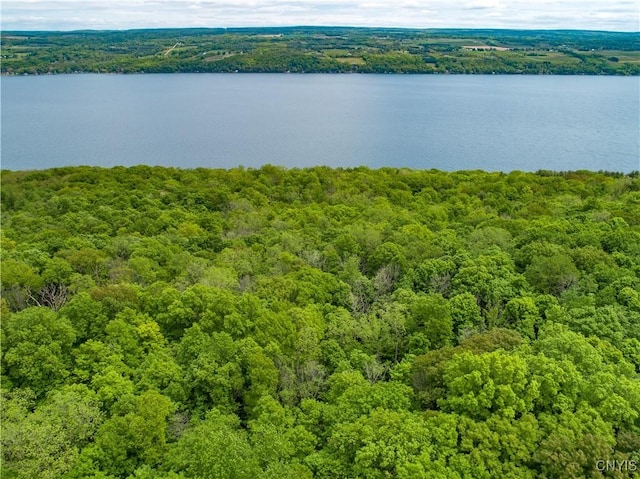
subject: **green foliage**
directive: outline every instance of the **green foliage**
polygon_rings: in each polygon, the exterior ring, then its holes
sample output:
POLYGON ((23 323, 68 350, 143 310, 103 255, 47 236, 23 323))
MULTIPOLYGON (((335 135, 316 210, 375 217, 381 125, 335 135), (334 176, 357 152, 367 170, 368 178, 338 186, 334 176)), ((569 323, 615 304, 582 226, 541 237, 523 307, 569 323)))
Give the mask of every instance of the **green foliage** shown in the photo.
POLYGON ((506 305, 503 313, 507 323, 514 329, 519 332, 524 336, 534 339, 536 335, 537 325, 540 315, 534 300, 528 297, 521 297, 510 300, 506 305))
POLYGON ((197 423, 188 429, 172 449, 167 461, 176 472, 184 471, 189 477, 209 478, 244 478, 248 479, 258 477, 261 471, 258 459, 249 442, 246 431, 240 429, 239 420, 234 416, 224 415, 215 409, 209 412, 204 420, 197 423))
POLYGON ((444 410, 477 419, 487 419, 492 413, 510 419, 528 412, 531 408, 533 399, 538 393, 536 385, 527 379, 528 371, 526 363, 519 357, 497 351, 480 355, 463 353, 454 357, 445 367, 443 378, 446 390, 443 398, 439 403, 444 410))
POLYGON ((530 284, 539 292, 559 295, 570 288, 577 283, 579 272, 569 257, 559 254, 546 257, 535 257, 526 269, 525 276, 530 284))
POLYGON ((2 323, 5 338, 3 342, 3 362, 12 381, 18 386, 32 388, 37 394, 42 394, 59 384, 68 376, 69 372, 71 347, 75 339, 75 332, 69 321, 64 318, 60 318, 50 309, 42 307, 32 307, 9 315, 2 323))
MULTIPOLYGON (((3 32, 2 74, 28 74, 90 72, 103 73, 235 72, 352 73, 483 73, 532 74, 638 74, 638 33, 574 31, 543 31, 326 27, 286 27, 273 28, 175 29, 89 32, 3 32)), ((197 228, 198 223, 186 221, 177 226, 182 236, 192 247, 216 244, 220 240, 197 228)), ((219 211, 228 201, 228 189, 199 194, 194 204, 219 211)), ((56 197, 49 204, 61 210, 72 210, 78 202, 56 197)), ((24 199, 14 189, 4 190, 2 200, 17 205, 24 199)), ((507 239, 502 233, 492 230, 489 241, 507 239)), ((152 227, 153 220, 139 223, 142 228, 152 227)))
POLYGON ((450 305, 448 301, 440 295, 430 295, 416 298, 412 306, 412 318, 418 331, 422 331, 428 340, 431 348, 436 349, 449 345, 453 337, 453 320, 450 305))
POLYGON ((102 420, 99 402, 95 394, 83 385, 73 385, 63 387, 52 392, 49 397, 32 411, 32 401, 30 401, 28 390, 17 390, 5 395, 2 401, 2 445, 4 460, 8 470, 19 478, 59 478, 77 463, 80 450, 91 442, 102 420))
POLYGON ((144 464, 155 466, 162 460, 167 452, 166 435, 166 420, 175 407, 169 399, 153 390, 149 390, 136 397, 130 396, 124 396, 117 405, 118 413, 105 421, 96 433, 95 442, 89 453, 104 472, 118 476, 125 476, 134 472, 136 468, 144 464))
MULTIPOLYGON (((2 349, 2 476, 10 478, 117 479, 397 477, 401 478, 602 477, 594 461, 640 461, 640 218, 636 211, 639 176, 608 173, 504 173, 415 171, 403 169, 280 169, 184 170, 143 166, 131 168, 64 168, 34 172, 3 172, 1 341, 2 349)), ((388 48, 373 59, 388 68, 410 60, 388 48)), ((618 471, 610 477, 632 477, 633 471, 618 471)), ((278 58, 265 52, 264 60, 277 66, 278 58)), ((230 55, 216 63, 241 62, 230 55)))

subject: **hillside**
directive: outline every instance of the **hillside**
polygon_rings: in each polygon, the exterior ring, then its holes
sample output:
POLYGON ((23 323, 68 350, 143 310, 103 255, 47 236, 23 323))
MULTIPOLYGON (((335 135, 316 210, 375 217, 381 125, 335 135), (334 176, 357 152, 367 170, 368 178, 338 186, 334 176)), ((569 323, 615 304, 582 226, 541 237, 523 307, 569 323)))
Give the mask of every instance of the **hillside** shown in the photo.
POLYGON ((110 31, 42 32, 1 32, 2 58, 1 72, 8 75, 85 72, 106 73, 236 72, 350 73, 438 73, 577 74, 640 75, 640 33, 577 31, 475 30, 443 29, 439 30, 328 27, 291 27, 285 28, 185 29, 110 31))

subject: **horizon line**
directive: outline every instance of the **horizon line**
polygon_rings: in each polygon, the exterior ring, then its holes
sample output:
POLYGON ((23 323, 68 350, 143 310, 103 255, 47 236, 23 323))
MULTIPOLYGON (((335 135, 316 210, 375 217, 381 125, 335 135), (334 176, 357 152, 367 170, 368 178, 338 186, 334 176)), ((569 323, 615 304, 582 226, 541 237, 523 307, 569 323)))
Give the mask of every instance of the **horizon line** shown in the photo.
POLYGON ((583 32, 629 34, 640 34, 640 30, 609 30, 574 28, 507 28, 485 27, 430 27, 400 26, 374 26, 368 25, 364 26, 352 25, 300 25, 252 26, 213 26, 209 27, 199 26, 144 27, 99 29, 88 28, 72 29, 8 29, 0 28, 0 34, 23 32, 37 33, 41 32, 56 33, 119 32, 177 30, 249 30, 268 29, 272 30, 283 29, 319 29, 328 28, 374 30, 401 30, 424 31, 445 31, 449 30, 468 31, 490 31, 503 32, 507 31, 520 32, 583 32))

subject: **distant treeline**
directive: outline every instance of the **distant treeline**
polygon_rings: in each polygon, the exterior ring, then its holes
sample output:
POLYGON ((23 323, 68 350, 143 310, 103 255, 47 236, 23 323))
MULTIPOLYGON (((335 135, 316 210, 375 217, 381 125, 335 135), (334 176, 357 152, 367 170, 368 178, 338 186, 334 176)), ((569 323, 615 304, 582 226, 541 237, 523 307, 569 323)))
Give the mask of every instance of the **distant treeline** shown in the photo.
POLYGON ((494 30, 432 29, 427 30, 335 27, 289 27, 284 28, 151 29, 147 30, 51 32, 3 32, 2 37, 1 73, 7 75, 86 72, 103 73, 232 72, 361 73, 455 73, 640 75, 640 33, 578 31, 494 30))

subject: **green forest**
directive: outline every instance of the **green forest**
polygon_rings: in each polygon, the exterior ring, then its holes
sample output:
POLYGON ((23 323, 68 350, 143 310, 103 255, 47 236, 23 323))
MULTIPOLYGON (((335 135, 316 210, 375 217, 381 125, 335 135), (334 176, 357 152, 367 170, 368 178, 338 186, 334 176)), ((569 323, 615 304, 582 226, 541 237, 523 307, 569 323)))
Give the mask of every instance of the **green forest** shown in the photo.
POLYGON ((540 74, 640 75, 640 33, 557 30, 416 29, 332 27, 283 27, 277 28, 224 28, 156 29, 117 31, 33 32, 2 32, 1 72, 6 75, 72 73, 269 72, 314 73, 371 73, 540 74))
POLYGON ((500 172, 381 169, 282 168, 186 169, 139 166, 130 168, 69 167, 37 171, 2 171, 2 294, 1 473, 3 479, 309 479, 314 478, 411 479, 554 478, 634 478, 640 463, 640 175, 599 172, 500 172))

